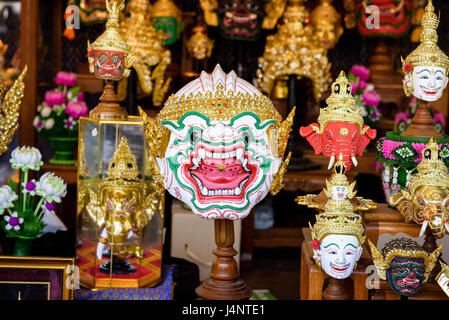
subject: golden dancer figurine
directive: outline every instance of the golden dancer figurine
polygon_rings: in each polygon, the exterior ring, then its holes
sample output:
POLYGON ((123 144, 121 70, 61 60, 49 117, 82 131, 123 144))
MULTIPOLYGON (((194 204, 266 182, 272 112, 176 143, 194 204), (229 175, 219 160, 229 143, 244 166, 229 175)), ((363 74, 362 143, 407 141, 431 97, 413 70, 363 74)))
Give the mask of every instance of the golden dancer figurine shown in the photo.
POLYGON ((358 191, 354 190, 356 182, 355 181, 350 184, 346 175, 346 166, 340 153, 339 161, 337 161, 334 167, 334 171, 330 179, 326 179, 326 187, 319 195, 311 194, 303 196, 298 196, 295 201, 301 205, 306 205, 310 208, 314 208, 322 212, 324 211, 332 213, 341 214, 350 213, 374 209, 378 206, 374 201, 360 197, 354 197, 358 191))
MULTIPOLYGON (((139 258, 143 257, 143 249, 139 242, 142 230, 151 220, 156 210, 153 200, 154 194, 150 194, 143 200, 143 196, 147 187, 140 178, 136 159, 130 149, 126 138, 122 137, 119 145, 112 157, 109 164, 105 180, 101 183, 97 192, 89 189, 90 201, 87 205, 88 214, 94 220, 101 231, 97 246, 97 259, 102 260, 105 250, 108 246, 114 259, 112 272, 131 273, 135 271, 135 267, 127 263, 125 259, 135 256, 139 258)), ((110 260, 100 267, 101 272, 110 273, 110 260)))
MULTIPOLYGON (((160 106, 171 83, 171 78, 165 80, 164 77, 167 66, 171 63, 171 52, 163 46, 164 39, 162 35, 155 30, 153 26, 149 23, 151 7, 149 0, 131 0, 128 4, 127 9, 130 15, 121 22, 120 29, 121 36, 132 49, 134 56, 133 68, 136 70, 141 88, 147 94, 152 94, 152 99, 155 106, 160 106)), ((120 101, 126 98, 127 79, 120 81, 118 88, 118 94, 120 101)))
POLYGON ((1 82, 0 85, 0 98, 1 102, 0 121, 0 155, 6 152, 9 144, 11 141, 19 125, 18 123, 21 100, 23 98, 25 85, 23 80, 27 72, 27 65, 11 88, 8 91, 5 83, 1 82))

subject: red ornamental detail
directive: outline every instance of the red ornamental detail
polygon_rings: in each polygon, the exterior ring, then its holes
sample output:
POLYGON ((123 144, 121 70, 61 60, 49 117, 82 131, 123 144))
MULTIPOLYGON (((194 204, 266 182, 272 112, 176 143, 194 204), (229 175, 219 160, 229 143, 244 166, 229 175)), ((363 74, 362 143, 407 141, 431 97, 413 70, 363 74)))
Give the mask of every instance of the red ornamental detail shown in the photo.
POLYGON ((318 250, 320 247, 320 241, 318 239, 314 239, 311 243, 312 247, 314 250, 318 250))
POLYGON ((404 72, 407 73, 411 72, 413 70, 413 66, 410 64, 405 64, 403 68, 404 72))

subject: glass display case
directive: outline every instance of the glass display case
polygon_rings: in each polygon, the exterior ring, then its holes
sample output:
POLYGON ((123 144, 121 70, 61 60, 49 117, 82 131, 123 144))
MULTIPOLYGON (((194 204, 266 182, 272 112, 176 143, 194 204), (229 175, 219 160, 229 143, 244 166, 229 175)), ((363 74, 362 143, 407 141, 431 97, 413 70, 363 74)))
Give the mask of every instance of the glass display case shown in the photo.
POLYGON ((140 118, 131 116, 126 120, 98 120, 90 118, 80 118, 77 210, 77 254, 81 285, 90 288, 116 288, 125 287, 130 288, 154 286, 160 282, 161 276, 164 195, 158 194, 153 187, 152 172, 148 158, 148 145, 144 138, 144 132, 140 118))

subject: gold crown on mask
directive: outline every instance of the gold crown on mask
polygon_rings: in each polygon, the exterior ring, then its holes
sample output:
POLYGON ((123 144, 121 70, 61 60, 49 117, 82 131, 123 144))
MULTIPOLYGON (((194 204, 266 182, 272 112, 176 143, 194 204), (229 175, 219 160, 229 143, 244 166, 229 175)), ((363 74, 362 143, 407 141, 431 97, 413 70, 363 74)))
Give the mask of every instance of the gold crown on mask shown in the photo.
POLYGON ((357 124, 362 134, 364 134, 363 129, 364 121, 360 110, 355 107, 356 102, 352 95, 352 86, 345 74, 342 70, 339 76, 333 84, 331 94, 326 101, 328 107, 320 109, 320 114, 318 118, 318 122, 320 125, 320 129, 313 127, 319 132, 317 133, 322 134, 327 124, 331 122, 344 122, 357 124))
POLYGON ((406 64, 410 64, 414 67, 419 66, 427 66, 440 67, 445 69, 447 75, 449 67, 449 57, 438 47, 437 43, 438 39, 437 28, 439 24, 439 17, 434 13, 435 9, 433 5, 432 0, 428 0, 428 3, 425 9, 425 12, 422 18, 421 23, 423 30, 420 37, 420 44, 404 61, 402 58, 403 68, 406 64))
POLYGON ((350 184, 346 175, 346 166, 343 160, 342 154, 340 153, 339 160, 335 164, 333 169, 333 173, 329 180, 326 178, 326 187, 324 190, 326 196, 331 197, 332 195, 332 187, 337 186, 342 186, 347 187, 347 195, 349 199, 352 199, 355 195, 357 191, 353 191, 355 186, 355 181, 351 184, 350 184))
MULTIPOLYGON (((236 116, 244 111, 255 113, 262 121, 267 120, 274 120, 281 121, 282 118, 268 97, 262 94, 253 94, 240 92, 236 93, 230 89, 226 92, 221 82, 214 87, 214 91, 208 90, 204 93, 200 92, 191 92, 187 95, 183 94, 178 96, 173 94, 169 97, 160 113, 156 116, 159 121, 170 120, 178 120, 187 112, 199 112, 211 120, 222 121, 226 121, 236 116)), ((212 73, 224 73, 218 64, 212 73)))
POLYGON ((116 180, 120 179, 131 180, 137 180, 139 173, 136 158, 132 153, 129 147, 127 139, 123 136, 120 141, 119 147, 115 151, 110 161, 107 172, 107 180, 116 180))
POLYGON ((412 258, 420 258, 424 259, 425 267, 426 265, 424 282, 426 282, 430 273, 434 267, 443 246, 443 243, 429 255, 427 253, 418 243, 408 238, 398 238, 390 241, 384 246, 381 253, 373 243, 368 238, 368 242, 371 249, 371 254, 375 265, 378 271, 379 276, 382 280, 386 280, 386 270, 390 268, 390 264, 393 259, 397 257, 412 258))
POLYGON ((340 214, 324 212, 316 215, 316 222, 312 227, 309 221, 309 226, 311 231, 312 239, 316 239, 321 242, 326 236, 335 234, 344 235, 351 235, 356 237, 361 247, 365 243, 364 229, 362 223, 362 219, 360 215, 354 213, 350 214, 340 214))
POLYGON ((447 168, 442 159, 442 151, 432 137, 429 142, 422 152, 422 159, 417 167, 418 173, 411 176, 408 188, 410 191, 409 197, 414 194, 416 189, 421 186, 439 186, 449 188, 449 177, 447 168))
POLYGON ((119 29, 120 25, 119 19, 120 13, 125 7, 124 0, 106 0, 106 7, 109 14, 108 19, 106 24, 106 28, 105 32, 96 39, 92 44, 88 40, 88 50, 93 50, 114 51, 123 52, 126 56, 130 55, 130 48, 120 35, 119 29))

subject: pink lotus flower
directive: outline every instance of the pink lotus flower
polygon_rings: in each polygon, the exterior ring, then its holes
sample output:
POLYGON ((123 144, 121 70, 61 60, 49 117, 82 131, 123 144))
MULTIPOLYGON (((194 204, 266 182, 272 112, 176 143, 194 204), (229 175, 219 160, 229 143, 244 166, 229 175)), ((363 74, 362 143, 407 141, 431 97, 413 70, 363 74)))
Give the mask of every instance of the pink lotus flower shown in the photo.
POLYGON ((359 87, 362 89, 366 89, 368 85, 368 83, 366 81, 362 80, 360 80, 359 83, 359 87))
POLYGON ((352 87, 352 89, 351 94, 354 95, 355 95, 360 87, 358 83, 352 82, 350 82, 352 87))
POLYGON ((84 93, 83 92, 79 92, 77 96, 77 100, 80 101, 84 101, 84 93))
POLYGON ((419 156, 416 158, 415 158, 414 162, 418 163, 421 162, 422 158, 422 152, 424 148, 425 148, 427 144, 425 143, 412 143, 412 147, 415 149, 419 156))
POLYGON ((80 118, 82 116, 87 116, 88 114, 88 108, 85 102, 83 101, 72 101, 70 102, 69 102, 65 110, 66 113, 70 116, 76 119, 80 118))
POLYGON ((370 74, 370 70, 365 67, 361 65, 355 65, 351 68, 350 73, 351 73, 361 80, 366 81, 368 81, 370 74))
POLYGON ((398 160, 392 155, 392 151, 397 147, 406 144, 406 142, 399 142, 388 140, 384 140, 383 144, 382 145, 382 153, 384 158, 394 160, 398 160))
POLYGON ((56 76, 55 81, 56 85, 61 85, 71 87, 73 87, 77 85, 77 78, 75 74, 67 72, 58 72, 58 73, 56 76))
POLYGON ((54 90, 46 92, 45 97, 45 103, 52 107, 56 105, 61 105, 65 103, 66 102, 66 98, 63 92, 62 92, 58 90, 54 90))
POLYGON ((377 107, 379 104, 381 100, 381 98, 376 92, 372 91, 368 91, 364 93, 363 92, 362 99, 363 103, 369 106, 373 107, 377 107))
POLYGON ((401 113, 397 113, 395 117, 395 123, 397 124, 401 122, 401 121, 405 121, 403 122, 408 123, 408 116, 409 116, 407 112, 399 112, 401 113))

